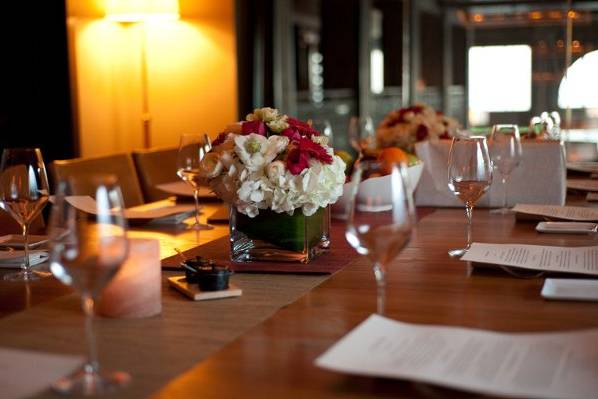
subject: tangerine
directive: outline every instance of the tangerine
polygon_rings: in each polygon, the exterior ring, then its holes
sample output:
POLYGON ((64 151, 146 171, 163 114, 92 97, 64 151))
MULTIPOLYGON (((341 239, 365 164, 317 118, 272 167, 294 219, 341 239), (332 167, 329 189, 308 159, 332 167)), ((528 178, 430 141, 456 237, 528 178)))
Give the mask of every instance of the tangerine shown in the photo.
POLYGON ((392 165, 396 163, 403 163, 408 164, 410 160, 408 154, 400 148, 394 147, 389 147, 381 150, 378 156, 378 160, 382 163, 382 169, 385 174, 390 174, 392 170, 392 165))

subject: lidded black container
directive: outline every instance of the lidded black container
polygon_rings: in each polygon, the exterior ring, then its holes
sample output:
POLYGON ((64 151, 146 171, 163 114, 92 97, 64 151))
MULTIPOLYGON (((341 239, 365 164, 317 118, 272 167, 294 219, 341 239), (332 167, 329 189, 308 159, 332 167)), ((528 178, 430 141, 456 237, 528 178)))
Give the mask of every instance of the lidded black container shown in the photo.
POLYGON ((216 291, 229 289, 229 277, 234 273, 226 267, 218 266, 214 260, 198 256, 187 260, 183 264, 187 282, 191 284, 198 284, 201 291, 216 291))

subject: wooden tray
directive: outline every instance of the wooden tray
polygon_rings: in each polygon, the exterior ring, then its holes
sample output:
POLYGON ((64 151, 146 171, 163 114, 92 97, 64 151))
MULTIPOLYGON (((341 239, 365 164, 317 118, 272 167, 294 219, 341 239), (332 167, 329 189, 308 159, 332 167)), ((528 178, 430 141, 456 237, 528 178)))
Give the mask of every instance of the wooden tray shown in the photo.
POLYGON ((195 301, 219 299, 242 296, 242 290, 233 284, 229 284, 229 288, 227 290, 215 291, 200 291, 198 284, 188 284, 186 280, 185 276, 176 276, 174 277, 169 277, 168 280, 170 286, 182 293, 191 299, 195 301))

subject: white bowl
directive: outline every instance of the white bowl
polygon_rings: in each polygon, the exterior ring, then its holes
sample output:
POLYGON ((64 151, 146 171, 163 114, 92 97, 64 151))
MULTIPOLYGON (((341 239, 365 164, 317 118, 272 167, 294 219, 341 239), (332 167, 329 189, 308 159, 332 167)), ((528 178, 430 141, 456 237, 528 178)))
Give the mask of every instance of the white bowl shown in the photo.
MULTIPOLYGON (((343 194, 332 207, 332 217, 342 219, 346 219, 346 209, 349 197, 350 183, 345 183, 343 189, 343 194)), ((424 168, 424 164, 422 161, 418 161, 418 163, 407 168, 408 186, 408 190, 412 196, 421 177, 424 168)), ((382 193, 389 185, 387 181, 390 179, 390 175, 369 179, 368 180, 368 185, 372 189, 382 193)))

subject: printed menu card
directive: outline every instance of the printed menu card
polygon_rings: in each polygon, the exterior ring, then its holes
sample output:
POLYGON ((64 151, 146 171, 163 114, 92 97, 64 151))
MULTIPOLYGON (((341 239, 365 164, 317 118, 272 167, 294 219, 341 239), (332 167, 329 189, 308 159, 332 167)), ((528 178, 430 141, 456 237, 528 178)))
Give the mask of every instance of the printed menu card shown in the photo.
POLYGON ((516 204, 512 209, 514 212, 527 215, 535 216, 541 219, 544 217, 549 218, 577 221, 598 221, 598 208, 594 208, 575 206, 560 206, 548 205, 526 204, 516 204))
POLYGON ((473 243, 465 255, 460 258, 461 260, 489 264, 497 264, 528 269, 553 272, 576 273, 594 275, 598 275, 598 246, 576 247, 563 247, 534 245, 473 243))
POLYGON ((14 399, 28 397, 49 388, 51 384, 60 378, 71 373, 83 363, 83 358, 77 356, 61 355, 4 348, 0 348, 0 396, 4 399, 14 399))
POLYGON ((415 380, 485 394, 550 398, 586 398, 595 397, 598 387, 598 329, 558 333, 502 333, 465 328, 419 325, 410 324, 392 320, 378 315, 372 315, 349 333, 316 360, 316 365, 331 370, 355 374, 415 380))

